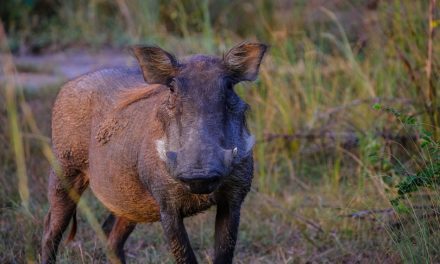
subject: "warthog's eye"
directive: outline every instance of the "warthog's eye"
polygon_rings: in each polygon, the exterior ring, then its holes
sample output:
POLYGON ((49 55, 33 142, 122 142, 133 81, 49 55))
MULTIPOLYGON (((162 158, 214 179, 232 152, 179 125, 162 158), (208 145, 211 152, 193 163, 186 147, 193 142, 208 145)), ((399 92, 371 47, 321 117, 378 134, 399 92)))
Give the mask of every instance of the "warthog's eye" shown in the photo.
POLYGON ((174 78, 172 79, 171 79, 167 85, 171 92, 174 93, 176 89, 176 82, 174 78))
POLYGON ((172 79, 167 86, 169 87, 171 93, 169 94, 168 99, 167 105, 168 109, 174 109, 176 106, 177 95, 176 94, 177 85, 175 79, 172 79))
POLYGON ((231 89, 227 89, 226 94, 226 107, 229 112, 236 113, 243 113, 245 112, 247 108, 247 104, 242 101, 238 95, 234 92, 232 88, 231 89))

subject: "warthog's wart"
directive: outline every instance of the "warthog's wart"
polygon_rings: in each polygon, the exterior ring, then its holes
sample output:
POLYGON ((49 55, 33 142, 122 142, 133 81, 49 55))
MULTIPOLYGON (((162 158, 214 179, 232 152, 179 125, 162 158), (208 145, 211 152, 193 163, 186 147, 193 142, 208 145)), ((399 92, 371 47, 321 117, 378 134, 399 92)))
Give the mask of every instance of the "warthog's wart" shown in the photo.
POLYGON ((42 263, 55 262, 56 252, 63 233, 71 220, 75 218, 77 199, 89 185, 96 197, 112 212, 102 226, 108 238, 108 248, 120 261, 124 262, 123 245, 137 223, 160 221, 172 252, 177 263, 196 263, 196 258, 191 248, 182 218, 204 211, 213 205, 217 206, 215 237, 214 263, 231 263, 237 238, 241 204, 250 189, 253 172, 252 148, 255 142, 246 125, 245 113, 249 106, 234 92, 234 85, 242 81, 251 81, 256 79, 261 61, 267 46, 257 43, 241 43, 222 56, 194 55, 179 60, 169 53, 157 47, 145 46, 135 46, 132 50, 140 65, 136 68, 115 68, 89 73, 65 84, 58 95, 53 110, 52 132, 53 148, 62 170, 61 176, 51 172, 49 180, 49 194, 50 209, 46 217, 44 235, 42 243, 42 263))

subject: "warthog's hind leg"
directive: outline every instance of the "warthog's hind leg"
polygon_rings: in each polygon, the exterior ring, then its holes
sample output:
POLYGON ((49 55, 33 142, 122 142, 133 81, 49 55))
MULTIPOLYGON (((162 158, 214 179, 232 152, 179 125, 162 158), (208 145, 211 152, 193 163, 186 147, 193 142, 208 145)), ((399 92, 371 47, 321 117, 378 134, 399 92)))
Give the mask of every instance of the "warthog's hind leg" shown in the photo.
POLYGON ((43 239, 42 242, 42 263, 55 263, 57 250, 63 234, 75 213, 77 202, 80 196, 87 187, 88 183, 84 174, 78 171, 72 172, 60 177, 52 170, 49 177, 49 186, 48 197, 50 208, 45 218, 43 239))

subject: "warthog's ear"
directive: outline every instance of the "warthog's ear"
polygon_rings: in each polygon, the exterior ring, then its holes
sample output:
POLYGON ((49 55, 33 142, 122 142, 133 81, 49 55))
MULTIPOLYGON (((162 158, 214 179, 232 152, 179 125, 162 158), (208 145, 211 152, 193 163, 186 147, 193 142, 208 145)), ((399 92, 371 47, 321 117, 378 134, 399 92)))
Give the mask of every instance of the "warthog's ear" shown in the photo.
POLYGON ((150 84, 154 84, 154 83, 167 85, 176 74, 178 69, 178 62, 176 58, 171 54, 158 47, 154 46, 143 46, 137 45, 130 48, 131 51, 138 61, 142 71, 145 81, 150 84))
POLYGON ((230 50, 224 55, 224 61, 226 65, 227 69, 230 73, 231 77, 237 82, 244 81, 252 81, 256 79, 258 74, 260 64, 265 53, 268 47, 264 44, 260 43, 252 43, 246 42, 238 45, 234 47, 230 50))

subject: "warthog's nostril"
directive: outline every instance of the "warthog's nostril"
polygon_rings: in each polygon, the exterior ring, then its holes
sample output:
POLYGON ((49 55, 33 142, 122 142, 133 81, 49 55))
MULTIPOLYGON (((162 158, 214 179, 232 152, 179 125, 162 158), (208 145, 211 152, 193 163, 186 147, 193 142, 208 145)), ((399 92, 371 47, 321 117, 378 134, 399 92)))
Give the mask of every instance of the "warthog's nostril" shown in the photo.
POLYGON ((220 180, 220 176, 218 175, 214 175, 210 176, 203 176, 187 177, 181 176, 177 177, 179 180, 187 184, 198 183, 200 183, 209 184, 218 182, 220 180))
POLYGON ((214 174, 200 175, 182 175, 177 177, 177 179, 181 181, 189 190, 191 192, 197 194, 207 194, 212 192, 218 187, 221 180, 221 176, 219 174, 213 173, 214 174))

